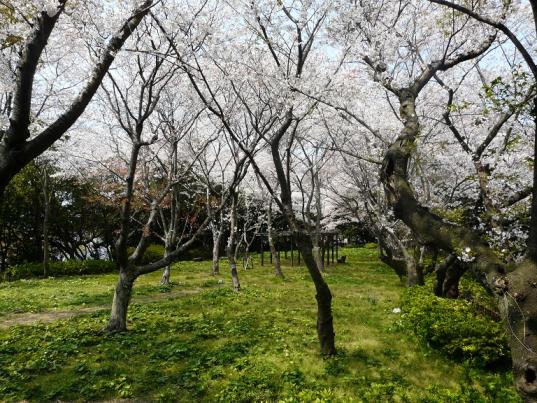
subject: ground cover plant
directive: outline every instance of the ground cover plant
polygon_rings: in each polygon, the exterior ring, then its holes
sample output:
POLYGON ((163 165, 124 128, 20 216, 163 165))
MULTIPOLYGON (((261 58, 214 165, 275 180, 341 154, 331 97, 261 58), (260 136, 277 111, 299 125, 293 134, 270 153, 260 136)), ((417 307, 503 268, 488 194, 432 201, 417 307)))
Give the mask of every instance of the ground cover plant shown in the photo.
MULTIPOLYGON (((314 319, 313 286, 304 267, 290 267, 282 260, 285 279, 275 278, 269 265, 240 272, 243 290, 233 292, 229 275, 211 276, 211 261, 183 262, 172 267, 172 286, 158 286, 159 274, 155 273, 141 279, 135 286, 128 333, 102 333, 109 317, 106 309, 39 324, 0 327, 0 394, 5 401, 82 400, 131 399, 157 401, 216 401, 245 402, 250 401, 317 402, 519 402, 510 373, 503 368, 484 368, 477 362, 452 358, 419 336, 407 324, 411 308, 402 307, 402 313, 397 313, 405 287, 390 268, 379 262, 374 249, 348 249, 348 263, 329 267, 325 278, 334 291, 335 330, 338 337, 338 355, 325 359, 319 354, 314 319)), ((22 281, 1 284, 0 322, 23 314, 13 314, 18 300, 24 301, 24 311, 78 310, 82 307, 108 307, 115 277, 106 275, 22 281)), ((449 320, 456 321, 460 316, 446 314, 449 320)))

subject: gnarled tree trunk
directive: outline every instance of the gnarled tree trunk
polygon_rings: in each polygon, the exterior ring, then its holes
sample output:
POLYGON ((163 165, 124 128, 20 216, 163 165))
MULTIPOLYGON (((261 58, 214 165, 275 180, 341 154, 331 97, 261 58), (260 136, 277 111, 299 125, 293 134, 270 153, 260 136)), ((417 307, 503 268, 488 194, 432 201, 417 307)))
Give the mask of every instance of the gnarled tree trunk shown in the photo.
POLYGON ((488 286, 495 294, 502 318, 506 326, 513 363, 514 377, 518 391, 527 402, 537 402, 537 264, 528 259, 508 274, 504 265, 489 246, 474 231, 447 223, 424 207, 418 202, 408 181, 408 162, 415 149, 415 142, 419 133, 419 126, 415 108, 416 93, 410 90, 402 90, 398 93, 400 101, 400 112, 404 125, 402 133, 390 147, 385 155, 381 172, 381 177, 388 200, 393 207, 395 215, 413 230, 420 238, 421 242, 456 255, 464 255, 465 259, 484 275, 488 286))

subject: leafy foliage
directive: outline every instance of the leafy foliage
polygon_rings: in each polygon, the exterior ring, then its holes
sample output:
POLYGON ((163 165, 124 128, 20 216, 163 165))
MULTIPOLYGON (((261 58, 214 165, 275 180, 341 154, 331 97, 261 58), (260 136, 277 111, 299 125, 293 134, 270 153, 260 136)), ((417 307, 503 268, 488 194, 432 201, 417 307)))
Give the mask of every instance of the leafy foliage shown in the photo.
POLYGON ((402 299, 402 308, 404 313, 402 317, 402 323, 405 328, 410 329, 432 346, 439 349, 450 357, 467 362, 475 366, 488 367, 506 363, 509 357, 509 352, 505 332, 501 322, 495 320, 485 313, 493 311, 488 308, 490 298, 480 286, 468 278, 463 278, 461 286, 461 294, 465 295, 468 299, 451 299, 441 298, 432 294, 430 285, 410 288, 404 291, 402 299), (486 312, 480 314, 479 307, 486 312))

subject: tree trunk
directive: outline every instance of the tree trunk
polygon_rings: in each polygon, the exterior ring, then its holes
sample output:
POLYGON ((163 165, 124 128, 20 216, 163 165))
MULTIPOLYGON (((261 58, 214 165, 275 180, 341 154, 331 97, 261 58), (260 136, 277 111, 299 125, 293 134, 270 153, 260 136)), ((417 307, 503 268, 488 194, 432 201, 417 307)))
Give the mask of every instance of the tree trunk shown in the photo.
POLYGON ((499 303, 500 312, 507 323, 509 342, 513 364, 514 378, 517 389, 526 402, 537 402, 537 279, 537 265, 530 261, 525 261, 514 271, 507 275, 508 289, 500 296, 499 303))
POLYGON ((384 263, 394 270, 397 275, 402 282, 403 277, 407 275, 407 266, 405 260, 400 258, 396 258, 390 246, 385 242, 381 236, 377 236, 378 244, 379 259, 384 263))
POLYGON ((410 259, 407 257, 405 257, 405 260, 407 268, 407 286, 410 287, 423 284, 423 277, 424 276, 420 275, 420 271, 414 259, 410 259))
POLYGON ((164 269, 163 274, 161 278, 160 283, 162 285, 169 285, 170 283, 171 272, 170 265, 167 265, 164 269))
POLYGON ((276 249, 273 237, 272 220, 272 202, 271 202, 268 209, 267 216, 267 235, 269 246, 270 252, 272 256, 272 260, 274 268, 275 276, 283 278, 284 276, 281 267, 279 256, 276 249))
POLYGON ((468 267, 459 260, 457 258, 452 264, 448 266, 443 284, 443 289, 442 293, 444 297, 449 298, 455 299, 459 297, 459 285, 460 279, 465 272, 468 267))
POLYGON ((335 335, 333 327, 333 319, 331 306, 332 296, 331 292, 320 271, 319 270, 312 253, 312 245, 310 237, 302 233, 295 234, 297 247, 302 254, 303 259, 306 266, 314 283, 316 291, 317 311, 317 332, 320 345, 321 354, 329 356, 336 354, 335 343, 335 335))
POLYGON ((322 252, 322 248, 318 245, 320 244, 317 244, 313 246, 312 251, 315 261, 319 270, 319 271, 323 272, 324 270, 324 258, 322 252))
POLYGON ((221 235, 222 231, 219 231, 218 235, 213 235, 213 240, 212 261, 212 269, 211 274, 216 276, 220 274, 219 269, 219 264, 221 235))
MULTIPOLYGON (((513 271, 506 273, 506 268, 486 242, 481 239, 479 235, 472 230, 447 223, 419 203, 408 180, 408 162, 416 148, 415 142, 419 133, 419 125, 415 109, 416 94, 409 90, 399 91, 401 117, 405 127, 401 134, 385 154, 381 172, 381 177, 388 201, 392 206, 396 217, 400 219, 416 233, 424 243, 457 255, 464 250, 466 256, 471 260, 473 267, 485 276, 486 284, 494 293, 507 331, 513 364, 513 374, 518 393, 528 402, 537 402, 537 264, 529 259, 516 266, 513 271)), ((530 238, 528 242, 528 257, 532 257, 536 236, 530 228, 530 238)), ((537 219, 532 214, 532 221, 537 219)))
MULTIPOLYGON (((161 278, 160 284, 163 285, 168 285, 172 282, 170 282, 171 272, 171 265, 167 265, 164 269, 163 274, 161 278)), ((166 258, 173 250, 173 245, 165 245, 165 252, 164 257, 166 258)))
POLYGON ((435 295, 440 297, 444 297, 444 283, 448 267, 453 264, 456 259, 456 254, 450 254, 439 264, 435 271, 436 278, 433 291, 435 295))
POLYGON ((321 199, 320 186, 319 173, 317 170, 313 176, 313 181, 315 188, 315 202, 316 210, 315 225, 315 229, 314 236, 312 240, 314 245, 313 248, 313 254, 318 267, 321 272, 325 271, 324 270, 324 237, 321 233, 321 220, 322 212, 321 199))
POLYGON ((236 192, 233 196, 232 201, 230 221, 230 232, 229 236, 226 250, 229 263, 233 287, 234 290, 238 292, 241 288, 237 270, 237 265, 235 256, 236 246, 237 219, 237 210, 238 196, 236 192))
POLYGON ((121 332, 127 330, 127 313, 134 282, 136 278, 133 274, 128 272, 126 269, 120 268, 120 273, 119 280, 116 286, 112 305, 111 316, 106 330, 109 332, 121 332))

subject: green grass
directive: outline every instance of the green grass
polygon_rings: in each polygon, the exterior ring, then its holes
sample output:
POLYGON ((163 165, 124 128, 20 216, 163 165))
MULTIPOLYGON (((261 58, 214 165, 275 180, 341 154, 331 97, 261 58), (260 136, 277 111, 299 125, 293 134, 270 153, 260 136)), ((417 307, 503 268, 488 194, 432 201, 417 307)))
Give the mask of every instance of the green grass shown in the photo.
MULTIPOLYGON (((136 399, 146 401, 230 401, 413 402, 519 402, 511 382, 509 373, 489 372, 451 361, 402 330, 400 315, 392 313, 393 307, 398 307, 403 286, 391 270, 377 261, 375 249, 345 250, 349 263, 329 268, 326 277, 334 295, 333 306, 338 356, 326 360, 319 355, 315 326, 316 309, 313 286, 305 268, 284 267, 285 280, 275 279, 267 259, 264 267, 239 272, 243 291, 234 294, 225 265, 222 261, 223 285, 210 275, 210 262, 182 262, 174 267, 172 278, 175 284, 170 290, 158 286, 159 272, 140 278, 136 284, 136 293, 129 314, 130 332, 112 335, 100 333, 107 321, 107 312, 98 312, 52 323, 29 326, 15 326, 0 332, 0 396, 7 401, 136 399), (197 290, 196 294, 180 296, 177 291, 197 290), (164 290, 170 298, 161 299, 164 290)), ((27 312, 55 309, 73 309, 110 303, 116 276, 100 275, 81 278, 22 281, 0 285, 0 312, 5 315, 19 308, 27 312)))

